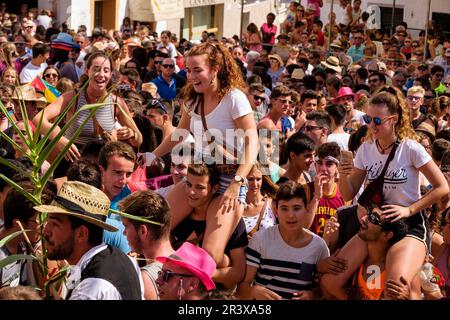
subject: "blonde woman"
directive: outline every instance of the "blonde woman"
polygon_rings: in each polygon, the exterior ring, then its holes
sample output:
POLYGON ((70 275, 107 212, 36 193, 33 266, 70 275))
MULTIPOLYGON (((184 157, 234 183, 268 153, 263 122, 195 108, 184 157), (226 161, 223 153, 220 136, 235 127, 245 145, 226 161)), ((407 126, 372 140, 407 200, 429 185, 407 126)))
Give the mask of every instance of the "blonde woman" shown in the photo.
POLYGON ((13 85, 13 86, 17 84, 18 78, 18 74, 15 68, 11 67, 7 67, 3 72, 1 76, 1 82, 6 84, 13 85))
MULTIPOLYGON (((389 163, 384 179, 381 198, 377 207, 369 212, 377 218, 371 222, 376 224, 381 219, 391 219, 395 221, 406 219, 408 230, 406 236, 388 249, 385 264, 385 276, 386 282, 394 281, 400 283, 401 277, 411 289, 413 280, 420 270, 427 254, 431 248, 431 241, 425 213, 425 209, 449 193, 449 187, 444 176, 425 148, 416 141, 417 137, 410 123, 409 112, 401 92, 393 87, 385 86, 370 99, 364 119, 369 128, 368 138, 357 151, 355 160, 342 161, 339 166, 339 189, 345 200, 349 201, 358 193, 366 178, 370 181, 377 179, 393 148, 396 148, 393 159, 389 163), (427 194, 421 197, 419 186, 419 173, 423 173, 433 187, 427 194)), ((342 289, 349 278, 361 265, 368 255, 367 243, 356 235, 344 246, 337 256, 347 260, 347 269, 338 275, 324 274, 322 278, 323 288, 332 295, 340 299, 347 299, 347 293, 342 289)), ((411 298, 420 298, 420 290, 411 290, 411 298)), ((385 292, 383 299, 391 298, 385 292)), ((377 190, 370 190, 377 194, 377 190)))
POLYGON ((18 55, 15 44, 10 42, 6 42, 1 45, 0 50, 0 72, 2 72, 8 67, 14 67, 18 75, 22 71, 23 65, 15 58, 19 56, 18 55))

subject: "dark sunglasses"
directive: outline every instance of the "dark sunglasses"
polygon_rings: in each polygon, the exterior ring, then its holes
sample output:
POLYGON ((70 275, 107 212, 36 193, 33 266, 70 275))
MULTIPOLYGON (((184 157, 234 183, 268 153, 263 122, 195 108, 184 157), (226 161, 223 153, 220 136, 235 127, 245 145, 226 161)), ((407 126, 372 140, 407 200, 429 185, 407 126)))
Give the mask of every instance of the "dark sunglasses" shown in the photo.
POLYGON ((58 74, 54 73, 49 73, 51 74, 45 74, 44 77, 47 78, 49 77, 56 78, 58 77, 58 74))
POLYGON ((155 64, 161 64, 162 62, 163 61, 159 61, 155 60, 154 63, 155 64))
POLYGON ((442 78, 444 75, 441 73, 435 73, 434 76, 436 76, 438 78, 442 78))
POLYGON ((376 126, 380 125, 385 121, 390 118, 392 118, 389 116, 382 119, 378 117, 371 117, 367 114, 363 116, 363 118, 364 122, 368 125, 373 121, 376 126))
POLYGON ((390 43, 388 42, 384 42, 383 45, 390 45, 390 43))
POLYGON ((373 212, 369 212, 368 214, 368 218, 369 222, 376 225, 381 226, 382 222, 381 223, 381 219, 379 215, 373 212))
POLYGON ((321 129, 324 127, 318 126, 314 126, 306 125, 305 127, 304 125, 305 131, 312 131, 317 129, 321 129))
POLYGON ((161 277, 164 282, 168 282, 169 281, 171 277, 175 276, 186 277, 196 277, 193 275, 183 274, 179 273, 175 273, 169 270, 162 270, 158 272, 158 276, 162 276, 161 277))
POLYGON ((174 65, 172 64, 163 64, 161 65, 165 68, 174 68, 174 65))
POLYGON ((259 101, 264 101, 265 99, 265 97, 256 95, 253 95, 254 100, 259 101))
POLYGON ((410 47, 415 48, 419 47, 417 46, 419 45, 413 45, 410 47))
POLYGON ((423 56, 423 53, 421 52, 416 52, 415 55, 418 56, 423 56))

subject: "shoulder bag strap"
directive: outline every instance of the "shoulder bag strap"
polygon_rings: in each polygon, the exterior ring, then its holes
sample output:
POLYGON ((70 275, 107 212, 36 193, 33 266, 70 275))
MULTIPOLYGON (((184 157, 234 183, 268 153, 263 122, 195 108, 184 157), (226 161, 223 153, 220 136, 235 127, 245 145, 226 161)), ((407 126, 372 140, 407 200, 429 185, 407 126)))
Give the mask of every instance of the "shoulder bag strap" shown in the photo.
POLYGON ((394 145, 388 157, 381 173, 377 179, 379 179, 383 181, 384 183, 384 177, 390 162, 391 162, 393 158, 395 155, 397 148, 399 144, 399 141, 397 140, 394 145))
POLYGON ((252 229, 248 234, 249 237, 252 237, 259 229, 262 222, 263 217, 267 206, 267 201, 268 203, 267 197, 260 211, 258 219, 255 225, 252 229))

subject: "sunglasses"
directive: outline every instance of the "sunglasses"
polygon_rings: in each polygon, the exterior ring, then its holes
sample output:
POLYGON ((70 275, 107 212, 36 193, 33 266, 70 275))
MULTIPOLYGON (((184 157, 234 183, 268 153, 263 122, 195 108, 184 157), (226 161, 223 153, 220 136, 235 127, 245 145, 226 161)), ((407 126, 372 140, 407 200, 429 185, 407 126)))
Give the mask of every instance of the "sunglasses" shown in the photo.
POLYGON ((441 73, 437 73, 433 75, 438 78, 442 78, 443 76, 443 74, 441 73))
POLYGON ((382 224, 380 216, 378 214, 371 212, 369 213, 368 214, 368 221, 372 223, 373 224, 380 226, 382 224))
POLYGON ((368 125, 373 121, 376 126, 380 125, 388 119, 392 117, 393 116, 389 116, 382 119, 378 117, 371 117, 367 114, 363 116, 363 118, 364 122, 368 125))
POLYGON ((44 77, 47 78, 52 77, 53 78, 57 78, 58 76, 58 74, 54 73, 48 73, 50 74, 45 74, 44 77))
POLYGON ((303 127, 306 129, 304 130, 308 132, 311 131, 318 129, 322 129, 324 127, 320 126, 313 126, 307 125, 303 127))
POLYGON ((193 275, 183 274, 179 273, 175 273, 169 270, 162 270, 158 272, 158 276, 160 276, 164 282, 168 282, 169 281, 171 277, 175 276, 184 277, 196 277, 193 275))
POLYGON ((291 100, 283 99, 278 98, 277 100, 281 102, 283 104, 287 104, 292 105, 293 102, 291 100))
POLYGON ((415 55, 418 56, 423 56, 423 53, 421 52, 416 52, 415 55))
POLYGON ((174 65, 170 64, 163 64, 161 65, 165 68, 174 68, 174 65))
POLYGON ((414 48, 418 48, 418 45, 413 45, 410 47, 414 48))
POLYGON ((344 127, 344 132, 351 134, 354 130, 355 129, 351 128, 344 127))
POLYGON ((407 96, 407 99, 411 101, 416 101, 420 100, 421 97, 413 96, 407 96))
POLYGON ((385 43, 382 44, 384 45, 390 45, 390 43, 389 42, 385 42, 385 43))
POLYGON ((158 61, 156 60, 155 59, 154 64, 162 64, 162 61, 158 61))
POLYGON ((164 113, 168 114, 168 111, 166 107, 157 99, 154 99, 150 101, 147 107, 147 111, 149 109, 154 109, 158 108, 162 110, 164 113))
POLYGON ((257 101, 264 101, 265 99, 265 97, 256 95, 253 95, 254 100, 257 101))

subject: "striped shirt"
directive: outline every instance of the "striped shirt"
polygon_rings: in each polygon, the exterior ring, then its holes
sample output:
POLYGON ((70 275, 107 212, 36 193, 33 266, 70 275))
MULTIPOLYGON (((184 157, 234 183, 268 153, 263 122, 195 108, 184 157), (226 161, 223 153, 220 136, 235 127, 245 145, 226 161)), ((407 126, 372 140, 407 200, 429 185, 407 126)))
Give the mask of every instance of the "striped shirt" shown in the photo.
POLYGON ((303 290, 312 290, 317 283, 316 264, 323 259, 329 256, 329 250, 324 240, 318 236, 309 232, 312 236, 312 241, 302 248, 295 248, 289 245, 282 239, 278 225, 258 231, 250 241, 246 251, 247 259, 247 265, 252 266, 257 268, 257 273, 255 279, 255 283, 263 286, 273 291, 279 295, 284 299, 292 299, 293 293, 303 290))
MULTIPOLYGON (((111 133, 114 128, 115 120, 115 114, 114 110, 113 99, 110 94, 105 101, 108 105, 102 107, 97 110, 95 115, 98 122, 99 122, 103 129, 111 133)), ((91 118, 81 132, 75 143, 80 145, 84 145, 88 142, 97 138, 94 135, 94 128, 93 119, 91 118)), ((90 112, 89 109, 81 112, 66 132, 65 137, 70 140, 75 133, 77 129, 81 126, 83 122, 88 116, 90 112)), ((79 93, 78 102, 76 109, 77 110, 88 103, 85 94, 85 89, 79 93)))

